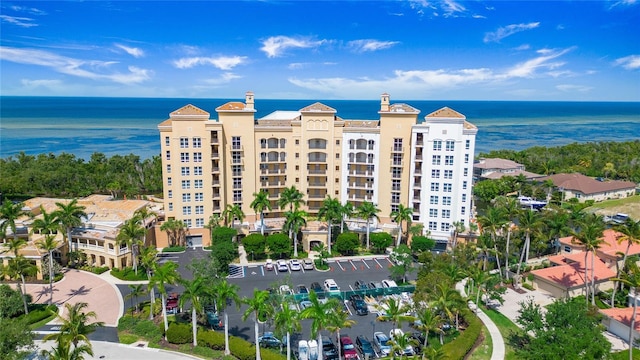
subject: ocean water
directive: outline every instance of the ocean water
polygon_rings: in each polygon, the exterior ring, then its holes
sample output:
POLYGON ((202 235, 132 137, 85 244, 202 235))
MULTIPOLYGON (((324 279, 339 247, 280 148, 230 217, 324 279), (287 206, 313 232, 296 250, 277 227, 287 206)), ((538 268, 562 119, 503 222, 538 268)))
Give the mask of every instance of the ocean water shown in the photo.
MULTIPOLYGON (((108 156, 134 153, 144 159, 160 153, 160 145, 157 125, 168 118, 169 113, 187 104, 192 104, 212 114, 212 118, 216 118, 215 108, 229 101, 240 101, 244 99, 177 99, 131 98, 45 97, 0 97, 0 159, 23 152, 29 154, 69 152, 81 158, 87 159, 95 152, 101 152, 108 156)), ((492 101, 405 101, 392 99, 393 103, 405 102, 420 110, 419 119, 434 111, 447 106, 463 114, 479 129, 476 141, 476 153, 500 149, 520 150, 532 146, 556 146, 575 142, 640 140, 640 103, 620 102, 514 102, 492 101)), ((267 100, 256 98, 257 119, 277 110, 298 110, 317 101, 337 109, 337 115, 345 119, 378 119, 379 100, 363 101, 333 100, 267 100)))

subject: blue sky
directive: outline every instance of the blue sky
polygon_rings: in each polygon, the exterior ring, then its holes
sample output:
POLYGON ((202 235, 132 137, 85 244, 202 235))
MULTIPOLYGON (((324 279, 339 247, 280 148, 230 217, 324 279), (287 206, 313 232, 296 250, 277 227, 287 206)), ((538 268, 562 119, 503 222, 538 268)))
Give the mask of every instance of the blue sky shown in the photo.
POLYGON ((180 2, 166 1, 140 2, 118 1, 107 2, 7 1, 0 2, 0 92, 4 95, 230 98, 243 99, 245 91, 252 90, 258 99, 376 99, 385 91, 397 100, 533 100, 640 101, 640 0, 582 1, 428 1, 214 1, 180 2))

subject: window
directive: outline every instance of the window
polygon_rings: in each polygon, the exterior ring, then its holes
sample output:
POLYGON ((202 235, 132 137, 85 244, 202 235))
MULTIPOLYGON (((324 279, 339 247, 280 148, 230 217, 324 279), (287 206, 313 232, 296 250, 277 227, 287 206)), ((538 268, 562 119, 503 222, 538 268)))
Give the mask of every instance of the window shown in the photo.
POLYGON ((280 148, 285 148, 286 146, 286 139, 280 139, 280 148))
POLYGON ((434 151, 438 151, 442 149, 442 141, 440 140, 434 140, 433 145, 433 149, 434 151))
POLYGON ((201 176, 203 173, 202 166, 195 166, 194 169, 194 175, 199 176, 201 176))
POLYGON ((468 150, 470 149, 470 140, 466 140, 465 143, 465 149, 468 150))
POLYGON ((172 169, 171 164, 167 164, 166 167, 166 171, 167 173, 171 173, 172 169))
POLYGON ((204 200, 203 193, 199 192, 194 194, 194 198, 196 202, 202 202, 204 200))
POLYGON ((165 146, 169 146, 170 144, 170 138, 169 136, 165 136, 165 146))
POLYGON ((181 167, 181 175, 184 176, 189 176, 190 174, 190 168, 188 167, 181 167))
POLYGON ((402 170, 401 168, 393 167, 392 170, 392 178, 393 178, 397 179, 401 177, 402 170))
POLYGON ((233 193, 233 201, 236 202, 241 202, 242 200, 242 191, 240 190, 234 190, 233 193))
POLYGON ((167 195, 169 199, 173 198, 173 192, 172 190, 168 190, 168 195, 167 195))
POLYGON ((466 190, 467 188, 467 181, 463 181, 463 185, 462 186, 463 190, 466 190))
POLYGON ((204 218, 197 218, 195 222, 195 227, 201 228, 204 227, 204 218))
POLYGON ((182 196, 182 201, 185 202, 190 202, 191 200, 191 194, 189 193, 183 193, 182 196))
POLYGON ((442 212, 442 217, 447 219, 450 218, 451 211, 447 209, 443 209, 442 212))
POLYGON ((464 174, 464 176, 468 176, 468 168, 464 168, 463 176, 464 174))
POLYGON ((234 178, 233 181, 233 189, 242 189, 242 178, 234 178))
POLYGON ((232 151, 231 155, 232 159, 232 164, 241 164, 241 156, 240 152, 236 151, 232 151))
POLYGON ((194 162, 202 162, 202 153, 200 152, 195 152, 193 155, 194 162))
POLYGON ((439 183, 431 183, 431 191, 439 191, 439 183))
POLYGON ((400 193, 395 193, 394 191, 391 196, 391 203, 394 204, 399 204, 400 202, 400 193))
POLYGON ((298 159, 299 157, 299 153, 295 153, 295 158, 298 159))
POLYGON ((451 197, 449 196, 443 196, 443 205, 447 205, 445 206, 451 205, 451 197))
POLYGON ((448 183, 444 183, 446 184, 443 184, 443 191, 446 192, 452 192, 452 184, 448 183))
POLYGON ((466 211, 466 209, 463 205, 463 207, 461 207, 461 214, 464 215, 465 215, 466 211))
POLYGON ((437 222, 430 221, 428 225, 429 229, 429 230, 433 231, 437 230, 437 222))
POLYGON ((232 165, 232 176, 241 176, 242 174, 242 167, 238 165, 232 165))
POLYGON ((166 160, 171 160, 171 153, 168 149, 166 152, 166 160))
POLYGON ((190 189, 190 180, 183 180, 182 179, 181 184, 182 189, 190 189))
POLYGON ((453 170, 444 170, 444 178, 447 179, 452 179, 453 177, 453 170))
POLYGON ((440 170, 436 169, 432 169, 432 178, 436 178, 436 179, 440 177, 440 170))
POLYGON ((394 180, 396 179, 392 180, 392 191, 399 191, 400 189, 400 180, 394 180))
POLYGON ((441 231, 449 231, 450 224, 448 223, 441 223, 441 231))
POLYGON ((183 206, 182 209, 182 214, 185 215, 191 215, 191 206, 183 206))
POLYGON ((455 143, 453 140, 447 140, 446 143, 446 151, 454 151, 455 143))
POLYGON ((168 207, 169 211, 173 211, 173 203, 171 202, 169 202, 168 207))
POLYGON ((172 186, 172 177, 168 177, 167 180, 167 186, 172 186))
POLYGON ((466 194, 462 194, 462 202, 466 202, 466 198, 467 198, 466 194))
POLYGON ((338 138, 335 143, 337 144, 335 145, 340 145, 340 141, 338 138))
POLYGON ((464 158, 464 162, 467 163, 469 163, 469 154, 465 154, 464 158))
POLYGON ((196 179, 198 180, 194 180, 194 188, 199 189, 203 188, 203 180, 201 179, 196 179))
POLYGON ((180 148, 188 148, 188 138, 184 137, 181 137, 180 140, 180 148))
POLYGON ((448 156, 445 156, 445 165, 453 165, 454 161, 454 156, 450 155, 446 155, 448 156))
POLYGON ((199 205, 195 206, 195 213, 196 215, 200 215, 204 214, 204 206, 202 205, 199 205))
POLYGON ((194 137, 192 140, 193 149, 194 148, 201 148, 201 138, 199 137, 194 137))
POLYGON ((437 205, 439 201, 438 196, 434 196, 432 194, 430 197, 430 204, 437 205))
POLYGON ((432 165, 440 165, 441 161, 441 156, 439 155, 433 155, 432 158, 432 165))
POLYGON ((429 209, 429 217, 438 217, 438 209, 429 209))
POLYGON ((334 154, 336 155, 336 159, 339 159, 340 158, 340 154, 338 153, 334 154))
POLYGON ((235 150, 240 150, 241 148, 241 141, 239 136, 233 136, 232 139, 232 149, 235 150))
POLYGON ((189 153, 184 153, 184 152, 180 154, 181 158, 181 162, 189 162, 189 157, 190 159, 189 153))
POLYGON ((393 150, 397 152, 399 151, 403 151, 403 139, 401 138, 394 138, 394 141, 393 150))

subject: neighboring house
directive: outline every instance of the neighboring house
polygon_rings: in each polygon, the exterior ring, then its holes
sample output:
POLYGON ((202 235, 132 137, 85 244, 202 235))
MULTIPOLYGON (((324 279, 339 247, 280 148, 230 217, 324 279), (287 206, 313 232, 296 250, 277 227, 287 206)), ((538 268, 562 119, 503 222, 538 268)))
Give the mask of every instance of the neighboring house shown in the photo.
POLYGON ((570 174, 557 174, 537 179, 540 181, 551 180, 556 188, 563 193, 563 200, 577 198, 580 202, 584 202, 588 200, 601 201, 611 199, 625 198, 634 195, 636 190, 636 183, 627 181, 619 181, 615 180, 599 181, 590 177, 577 173, 570 174))
MULTIPOLYGON (((633 315, 633 307, 627 307, 625 308, 619 308, 603 309, 599 310, 605 317, 602 322, 608 331, 621 338, 627 340, 629 339, 629 332, 631 324, 631 320, 633 315)), ((635 321, 633 334, 633 338, 636 340, 640 338, 640 311, 637 312, 635 321)))
POLYGON ((533 179, 543 176, 541 175, 525 171, 525 166, 511 160, 498 158, 481 158, 475 162, 473 168, 475 180, 498 179, 504 176, 511 176, 516 177, 523 174, 527 179, 533 179))

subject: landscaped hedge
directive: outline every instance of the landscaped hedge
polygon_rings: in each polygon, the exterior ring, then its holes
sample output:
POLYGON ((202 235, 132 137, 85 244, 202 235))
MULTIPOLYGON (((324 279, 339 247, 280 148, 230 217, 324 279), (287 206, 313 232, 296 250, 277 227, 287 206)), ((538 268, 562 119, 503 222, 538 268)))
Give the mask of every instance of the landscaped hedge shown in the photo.
POLYGON ((187 249, 183 246, 174 246, 170 247, 166 247, 162 249, 162 253, 170 253, 183 252, 187 249))
POLYGON ((206 346, 212 349, 217 350, 224 350, 225 346, 224 334, 219 332, 211 331, 200 331, 197 335, 198 346, 206 346))
POLYGON ((480 335, 482 328, 482 324, 478 317, 469 310, 467 310, 461 313, 461 315, 468 324, 467 329, 462 332, 456 339, 446 344, 442 348, 443 352, 447 354, 447 358, 452 360, 463 359, 472 348, 480 335))
POLYGON ((52 316, 52 314, 57 314, 58 309, 56 305, 47 305, 30 311, 26 316, 28 324, 33 324, 52 316))
POLYGON ((166 333, 166 338, 169 343, 176 344, 184 344, 193 342, 192 330, 191 325, 186 324, 171 323, 166 333))
MULTIPOLYGON (((229 346, 231 354, 239 360, 253 360, 256 358, 255 345, 248 342, 243 339, 229 335, 229 346)), ((216 350, 224 350, 224 333, 212 331, 203 331, 198 333, 198 346, 206 346, 216 350)), ((268 349, 261 348, 261 356, 263 360, 282 360, 286 359, 286 356, 268 349)))
POLYGON ((141 337, 146 339, 150 341, 159 341, 162 337, 162 332, 159 326, 156 325, 153 321, 146 319, 141 319, 127 315, 120 318, 118 324, 118 330, 127 331, 133 334, 141 337))
POLYGON ((143 267, 138 267, 138 273, 136 276, 134 269, 129 267, 121 269, 117 269, 115 268, 111 269, 111 275, 121 280, 129 281, 133 281, 148 280, 146 271, 143 267))

